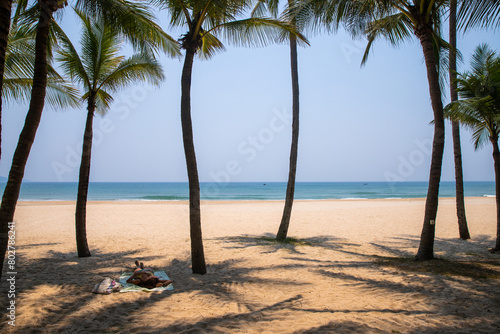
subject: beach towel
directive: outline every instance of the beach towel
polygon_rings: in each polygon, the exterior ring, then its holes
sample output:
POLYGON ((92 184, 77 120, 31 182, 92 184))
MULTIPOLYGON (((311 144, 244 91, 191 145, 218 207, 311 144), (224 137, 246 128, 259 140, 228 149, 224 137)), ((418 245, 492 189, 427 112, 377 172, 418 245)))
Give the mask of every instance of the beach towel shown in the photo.
MULTIPOLYGON (((126 282, 128 278, 132 276, 134 272, 123 272, 120 276, 119 281, 122 286, 120 292, 130 292, 145 291, 147 292, 158 291, 173 290, 174 288, 172 283, 165 287, 159 287, 151 289, 144 288, 137 285, 126 282)), ((169 280, 169 278, 165 271, 154 271, 154 275, 161 280, 169 280)))

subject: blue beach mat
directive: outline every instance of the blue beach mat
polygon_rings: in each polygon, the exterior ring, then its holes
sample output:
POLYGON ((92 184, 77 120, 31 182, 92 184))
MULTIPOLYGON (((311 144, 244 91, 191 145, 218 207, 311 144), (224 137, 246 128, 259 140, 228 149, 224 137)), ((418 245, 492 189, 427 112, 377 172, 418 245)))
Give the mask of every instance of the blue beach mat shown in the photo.
MULTIPOLYGON (((120 292, 131 292, 144 291, 149 292, 158 291, 173 290, 174 288, 172 283, 165 287, 160 287, 149 289, 132 284, 126 282, 129 277, 133 275, 133 272, 122 272, 119 278, 119 283, 123 286, 120 292)), ((169 278, 165 271, 154 271, 154 275, 158 277, 161 280, 169 280, 169 278)))

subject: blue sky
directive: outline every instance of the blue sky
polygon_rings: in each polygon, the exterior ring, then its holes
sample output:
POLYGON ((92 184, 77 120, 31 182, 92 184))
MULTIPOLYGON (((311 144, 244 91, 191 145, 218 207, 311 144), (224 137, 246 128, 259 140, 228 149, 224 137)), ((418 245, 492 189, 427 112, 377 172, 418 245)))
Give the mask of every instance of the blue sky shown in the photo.
MULTIPOLYGON (((433 128, 429 123, 432 118, 425 68, 421 49, 416 39, 396 48, 381 40, 374 45, 371 56, 364 67, 359 67, 366 42, 352 40, 349 35, 341 31, 337 34, 310 38, 311 46, 299 49, 299 69, 301 108, 299 154, 297 181, 427 181, 433 128)), ((288 45, 275 45, 264 49, 229 48, 209 61, 195 60, 192 87, 192 114, 200 180, 205 182, 286 181, 291 137, 291 95, 288 45)), ((161 57, 167 78, 159 89, 140 84, 115 94, 115 103, 105 117, 95 117, 95 133, 90 181, 173 182, 187 181, 180 122, 180 76, 183 61, 161 57)), ((78 110, 59 111, 46 106, 24 177, 33 181, 77 181, 86 110, 84 106, 78 110)), ((0 176, 7 176, 12 157, 28 106, 9 103, 3 109, 2 159, 0 163, 0 176)), ((470 133, 463 128, 462 136, 465 181, 494 181, 491 144, 476 152, 470 142, 470 133)), ((459 37, 459 46, 465 60, 459 70, 467 69, 472 51, 480 43, 487 42, 495 49, 500 50, 500 39, 493 32, 475 31, 459 37)), ((448 125, 442 180, 454 180, 454 173, 451 129, 448 125)), ((64 25, 76 37, 77 28, 70 14, 65 14, 64 25)))

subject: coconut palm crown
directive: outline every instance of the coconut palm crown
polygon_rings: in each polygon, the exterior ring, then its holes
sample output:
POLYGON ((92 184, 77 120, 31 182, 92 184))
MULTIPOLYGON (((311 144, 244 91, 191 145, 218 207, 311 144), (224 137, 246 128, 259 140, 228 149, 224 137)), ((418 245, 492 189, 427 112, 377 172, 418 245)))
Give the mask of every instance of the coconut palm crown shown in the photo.
POLYGON ((63 47, 57 58, 66 75, 83 86, 85 94, 81 97, 87 102, 87 120, 84 133, 75 218, 77 248, 78 256, 83 257, 90 256, 86 234, 86 207, 90 175, 92 140, 92 125, 95 110, 102 115, 108 110, 113 99, 110 93, 115 92, 133 82, 147 81, 152 84, 158 85, 164 79, 164 75, 160 65, 149 53, 141 53, 133 55, 129 58, 119 55, 121 49, 122 39, 115 29, 111 28, 110 22, 103 16, 90 19, 81 11, 75 10, 83 23, 83 32, 81 40, 81 54, 80 56, 67 36, 60 29, 59 32, 63 47))
MULTIPOLYGON (((204 0, 198 1, 176 0, 151 0, 152 3, 169 12, 170 18, 170 25, 175 28, 186 28, 187 32, 179 39, 182 49, 197 52, 201 58, 207 59, 220 52, 226 50, 222 40, 234 46, 260 47, 271 43, 287 41, 288 33, 297 33, 293 27, 285 22, 259 16, 243 19, 244 15, 253 8, 254 1, 244 0, 204 0)), ((307 42, 303 36, 299 34, 299 39, 307 42)))
POLYGON ((496 187, 497 225, 497 238, 495 247, 491 250, 494 252, 500 252, 500 150, 498 145, 498 141, 500 133, 500 57, 486 45, 484 44, 477 47, 471 61, 471 71, 458 75, 457 82, 458 92, 461 100, 453 102, 446 106, 445 113, 446 117, 458 122, 468 128, 472 131, 472 137, 476 150, 485 145, 489 140, 493 147, 493 153, 496 187))
POLYGON ((500 134, 500 58, 487 44, 483 44, 477 47, 471 61, 471 71, 458 75, 457 82, 459 97, 462 99, 448 105, 445 110, 445 117, 459 121, 463 125, 471 130, 475 149, 479 149, 488 142, 497 142, 500 134))

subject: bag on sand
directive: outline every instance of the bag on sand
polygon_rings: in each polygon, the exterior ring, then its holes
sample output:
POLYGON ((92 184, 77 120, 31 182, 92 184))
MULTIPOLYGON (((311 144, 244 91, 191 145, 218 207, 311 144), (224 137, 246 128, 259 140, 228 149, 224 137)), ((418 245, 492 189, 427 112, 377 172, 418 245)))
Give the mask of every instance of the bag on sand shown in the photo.
POLYGON ((98 294, 110 294, 115 291, 119 291, 121 288, 121 284, 118 282, 108 277, 98 284, 93 288, 92 292, 98 294))

